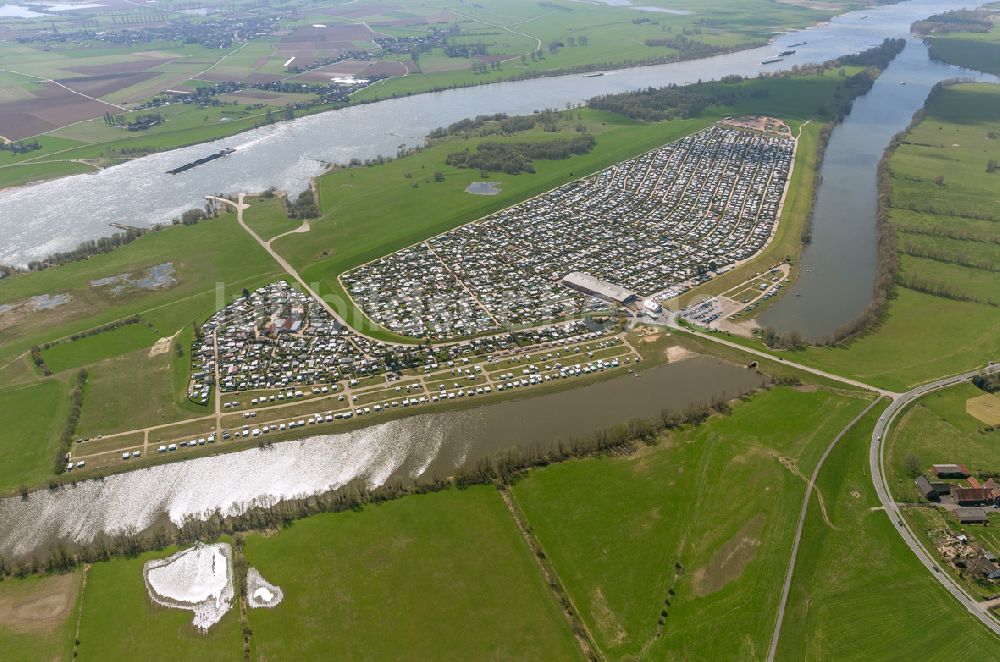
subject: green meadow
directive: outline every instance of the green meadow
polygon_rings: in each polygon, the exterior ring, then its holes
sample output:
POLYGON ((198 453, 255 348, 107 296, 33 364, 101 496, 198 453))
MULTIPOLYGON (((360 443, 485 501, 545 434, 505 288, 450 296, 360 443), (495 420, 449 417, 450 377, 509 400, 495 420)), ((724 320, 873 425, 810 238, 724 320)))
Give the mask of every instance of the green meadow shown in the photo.
POLYGON ((512 489, 545 551, 601 647, 612 659, 760 659, 766 652, 805 482, 825 445, 866 405, 864 399, 823 390, 777 387, 734 405, 731 415, 713 417, 700 426, 671 434, 654 447, 644 448, 633 455, 572 461, 535 470, 512 489))
POLYGON ((484 486, 409 497, 351 513, 315 516, 299 521, 274 537, 250 536, 244 549, 248 564, 284 591, 284 602, 272 609, 253 609, 249 613, 254 659, 318 659, 333 653, 344 659, 575 659, 581 657, 568 625, 496 489, 484 486))
POLYGON ((871 432, 882 407, 875 408, 846 435, 830 455, 819 476, 816 489, 823 495, 822 506, 817 498, 810 502, 778 648, 776 660, 828 659, 832 660, 947 659, 953 656, 954 642, 960 640, 963 656, 989 658, 995 655, 996 639, 945 592, 901 540, 879 505, 868 471, 868 454, 871 432))
POLYGON ((182 659, 215 660, 239 660, 243 656, 240 617, 238 608, 230 610, 221 621, 204 633, 198 631, 192 623, 193 612, 159 606, 149 599, 142 572, 143 563, 148 560, 168 556, 177 549, 171 548, 161 552, 147 553, 135 558, 92 564, 87 574, 80 614, 78 660, 177 660, 182 659))
POLYGON ((140 348, 149 349, 160 337, 157 332, 142 324, 131 324, 76 340, 61 343, 43 351, 42 355, 46 363, 54 373, 90 364, 140 348))
POLYGON ((64 379, 53 377, 25 386, 0 389, 0 492, 12 491, 23 485, 36 485, 44 482, 52 473, 53 465, 68 412, 68 396, 70 388, 64 379))

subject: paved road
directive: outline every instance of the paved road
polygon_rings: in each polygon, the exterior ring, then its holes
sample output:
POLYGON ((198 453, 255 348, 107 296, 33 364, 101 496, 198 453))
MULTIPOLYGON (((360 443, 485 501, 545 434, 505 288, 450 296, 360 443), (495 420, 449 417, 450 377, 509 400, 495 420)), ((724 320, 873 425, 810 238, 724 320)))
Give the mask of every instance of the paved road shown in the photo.
POLYGON ((842 437, 864 416, 879 403, 883 401, 881 397, 875 399, 845 426, 831 441, 818 461, 807 484, 807 489, 802 503, 785 578, 775 624, 771 639, 767 658, 768 662, 773 662, 777 648, 795 566, 795 563, 810 499, 820 471, 827 458, 842 437))
POLYGON ((737 349, 743 352, 782 363, 803 371, 831 380, 839 382, 874 392, 882 396, 893 398, 898 397, 898 393, 877 387, 866 383, 795 362, 789 361, 781 357, 734 342, 726 340, 716 335, 705 333, 686 327, 681 326, 677 320, 679 315, 675 313, 666 313, 660 317, 649 320, 642 320, 643 322, 667 326, 713 342, 737 349))
MULTIPOLYGON (((971 379, 980 371, 975 370, 924 384, 894 398, 890 406, 884 411, 873 430, 870 451, 870 466, 873 482, 880 501, 891 522, 910 549, 938 581, 974 616, 996 634, 1000 636, 1000 623, 980 607, 978 603, 946 572, 941 569, 906 522, 890 492, 884 472, 884 442, 892 422, 902 409, 917 399, 933 391, 971 379)), ((990 373, 1000 371, 1000 365, 992 364, 985 369, 990 373)))
MULTIPOLYGON (((931 573, 954 597, 995 634, 1000 636, 1000 623, 987 612, 947 573, 942 571, 903 518, 889 490, 884 473, 884 460, 883 443, 891 423, 904 407, 926 394, 970 379, 981 370, 973 370, 924 384, 902 394, 875 387, 864 383, 776 357, 766 352, 746 347, 719 337, 680 326, 675 313, 667 313, 653 322, 678 329, 704 339, 771 360, 777 360, 801 370, 836 381, 873 391, 883 396, 891 398, 892 402, 880 417, 873 431, 870 452, 870 464, 873 483, 882 506, 905 543, 931 573)), ((991 364, 985 368, 986 372, 993 373, 1000 371, 1000 364, 991 364)), ((773 649, 769 654, 769 659, 773 659, 773 649)), ((781 628, 779 620, 775 628, 781 628)), ((776 644, 773 637, 772 648, 776 644)))

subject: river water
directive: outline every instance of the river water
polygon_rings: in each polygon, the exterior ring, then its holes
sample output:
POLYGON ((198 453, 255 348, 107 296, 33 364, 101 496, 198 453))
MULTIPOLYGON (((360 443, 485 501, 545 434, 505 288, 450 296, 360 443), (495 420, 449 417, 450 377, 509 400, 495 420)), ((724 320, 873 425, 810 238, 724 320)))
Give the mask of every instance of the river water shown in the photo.
POLYGON ((912 21, 944 9, 976 5, 965 0, 915 0, 842 15, 825 24, 779 37, 769 46, 700 60, 614 71, 598 78, 574 75, 489 85, 414 96, 336 110, 254 130, 227 139, 149 156, 98 172, 0 191, 0 263, 18 264, 78 245, 81 241, 109 234, 111 222, 142 226, 167 221, 189 208, 203 206, 203 195, 237 191, 261 191, 272 185, 292 192, 304 189, 310 177, 323 173, 325 164, 395 154, 399 146, 418 146, 431 129, 479 114, 502 112, 516 114, 580 103, 596 95, 720 78, 731 73, 750 77, 763 70, 788 68, 800 64, 820 62, 877 45, 886 37, 905 36, 912 21), (174 177, 165 171, 229 146, 238 152, 174 177), (795 54, 776 64, 762 65, 762 60, 798 43, 795 54))
POLYGON ((915 112, 921 108, 931 88, 940 81, 958 77, 995 82, 997 77, 930 60, 922 40, 909 38, 906 48, 897 56, 868 93, 855 101, 850 115, 832 131, 822 166, 822 180, 817 196, 812 229, 812 242, 802 254, 800 276, 783 298, 760 315, 759 323, 783 331, 798 330, 809 340, 822 339, 858 316, 871 302, 877 259, 875 214, 877 193, 876 178, 877 165, 892 136, 905 129, 915 112))
POLYGON ((166 515, 176 524, 186 517, 228 510, 253 502, 273 501, 318 493, 359 479, 375 487, 391 479, 443 478, 453 474, 456 468, 506 448, 539 448, 637 417, 657 417, 664 408, 675 411, 721 397, 734 398, 763 384, 757 372, 703 356, 643 371, 638 377, 627 375, 575 389, 453 412, 418 415, 345 433, 279 443, 267 449, 254 449, 154 467, 31 494, 27 499, 17 497, 0 500, 0 555, 11 557, 30 553, 60 539, 86 544, 97 534, 132 527, 143 531, 166 515))

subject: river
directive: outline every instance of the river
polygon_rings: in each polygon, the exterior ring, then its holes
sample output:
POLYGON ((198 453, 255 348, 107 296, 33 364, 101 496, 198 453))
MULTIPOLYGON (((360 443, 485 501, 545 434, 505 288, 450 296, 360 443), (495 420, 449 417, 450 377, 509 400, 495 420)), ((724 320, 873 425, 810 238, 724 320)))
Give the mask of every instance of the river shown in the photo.
POLYGON ((0 556, 28 554, 60 539, 86 544, 97 534, 132 527, 142 531, 167 515, 173 522, 262 500, 273 501, 318 493, 359 479, 374 487, 393 479, 443 478, 453 474, 456 468, 507 448, 540 448, 634 418, 659 416, 663 409, 678 410, 717 399, 736 397, 761 385, 764 379, 754 371, 706 357, 697 357, 643 371, 640 376, 626 375, 579 388, 452 412, 422 414, 345 433, 279 443, 266 449, 253 449, 147 468, 20 497, 0 499, 0 556))
POLYGON ((921 108, 931 88, 940 81, 958 77, 995 82, 997 77, 931 60, 922 40, 910 37, 905 48, 893 61, 866 95, 856 100, 848 117, 832 131, 821 169, 822 181, 818 190, 812 225, 812 241, 802 255, 800 276, 783 298, 759 316, 760 325, 774 327, 780 331, 798 330, 809 340, 821 340, 861 314, 871 301, 877 261, 875 210, 877 193, 876 174, 878 163, 892 136, 906 128, 915 112, 921 108))
POLYGON ((187 209, 204 205, 203 195, 237 191, 261 191, 272 185, 291 192, 303 189, 310 178, 323 172, 327 164, 394 154, 400 146, 418 146, 433 128, 479 114, 502 112, 516 114, 580 103, 596 95, 720 78, 732 74, 752 76, 763 70, 786 69, 798 64, 820 62, 877 45, 886 37, 906 36, 911 22, 944 9, 976 5, 965 0, 913 0, 846 14, 809 29, 781 35, 769 46, 698 60, 612 71, 601 77, 574 75, 496 84, 419 95, 341 109, 257 129, 222 140, 148 156, 92 174, 81 175, 0 191, 0 264, 18 264, 76 246, 79 242, 108 234, 112 222, 141 226, 167 221, 187 209), (235 147, 236 153, 174 177, 165 171, 224 148, 235 147), (793 46, 796 53, 775 64, 763 65, 762 60, 793 46))

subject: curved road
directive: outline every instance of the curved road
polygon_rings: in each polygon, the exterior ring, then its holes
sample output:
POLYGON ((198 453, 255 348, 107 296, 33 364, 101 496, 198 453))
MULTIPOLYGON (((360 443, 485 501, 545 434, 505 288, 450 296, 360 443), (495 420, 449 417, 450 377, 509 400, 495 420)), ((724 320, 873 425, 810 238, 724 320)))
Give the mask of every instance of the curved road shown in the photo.
MULTIPOLYGON (((884 455, 883 442, 892 423, 903 408, 928 393, 969 380, 981 371, 990 374, 1000 372, 1000 364, 991 363, 982 370, 978 369, 926 383, 904 393, 897 393, 780 358, 766 352, 750 348, 714 335, 683 327, 677 321, 678 313, 666 313, 654 322, 724 345, 771 360, 778 360, 790 366, 823 377, 869 390, 892 399, 891 403, 879 418, 872 433, 870 452, 870 467, 873 484, 881 504, 902 539, 933 576, 974 616, 995 634, 1000 636, 1000 623, 985 610, 946 572, 941 569, 903 518, 895 501, 892 497, 884 473, 884 455)), ((779 618, 767 659, 773 659, 781 624, 779 611, 779 618)))
MULTIPOLYGON (((924 384, 896 397, 880 417, 873 431, 870 452, 870 466, 873 482, 880 501, 891 522, 910 549, 938 581, 973 615, 995 634, 1000 635, 1000 623, 978 605, 976 601, 946 572, 941 569, 903 518, 890 492, 884 471, 884 441, 892 423, 902 409, 927 393, 965 381, 976 375, 980 371, 975 370, 924 384)), ((1000 370, 1000 365, 992 364, 985 369, 989 374, 1000 370)))

